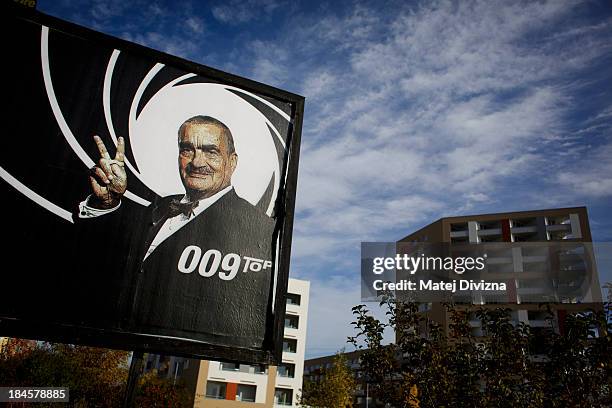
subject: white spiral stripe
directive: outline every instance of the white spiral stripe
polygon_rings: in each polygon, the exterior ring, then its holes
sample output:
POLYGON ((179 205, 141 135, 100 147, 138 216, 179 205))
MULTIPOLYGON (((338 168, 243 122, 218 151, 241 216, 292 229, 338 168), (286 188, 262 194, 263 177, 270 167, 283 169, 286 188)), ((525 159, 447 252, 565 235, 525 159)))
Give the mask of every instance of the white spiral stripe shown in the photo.
POLYGON ((228 85, 227 84, 226 89, 230 89, 238 91, 249 95, 270 107, 278 113, 289 122, 291 120, 289 115, 288 115, 279 108, 265 99, 258 96, 249 92, 244 90, 244 89, 233 87, 228 85))
MULTIPOLYGON (((135 94, 130 108, 128 124, 129 128, 128 131, 131 136, 132 133, 132 125, 136 118, 136 112, 141 98, 146 88, 150 82, 155 76, 164 66, 163 64, 157 63, 147 74, 139 86, 135 94)), ((127 166, 136 176, 141 182, 145 183, 140 174, 130 162, 126 158, 125 162, 127 166)), ((116 137, 115 140, 115 145, 117 142, 116 137)), ((109 98, 110 101, 110 95, 109 98)))
MULTIPOLYGON (((59 127, 66 140, 78 157, 84 163, 87 168, 93 167, 95 163, 82 148, 71 131, 61 111, 53 88, 50 71, 48 52, 48 40, 49 28, 42 25, 41 42, 41 62, 45 87, 51 108, 59 127)), ((144 206, 148 206, 150 202, 128 191, 123 195, 129 199, 144 206)))
MULTIPOLYGON (((235 90, 247 95, 248 95, 270 107, 278 113, 290 123, 290 117, 280 109, 273 104, 266 100, 254 94, 239 88, 234 87, 225 85, 224 88, 230 90, 235 90)), ((286 151, 286 146, 285 142, 280 135, 278 131, 266 117, 266 123, 268 123, 274 131, 279 141, 286 151)))
MULTIPOLYGON (((115 49, 113 52, 109 61, 105 75, 103 90, 103 106, 106 123, 111 137, 116 147, 118 142, 113 123, 110 106, 112 78, 116 62, 120 54, 120 51, 115 49)), ((125 197, 144 206, 148 206, 150 202, 126 190, 125 197)), ((139 173, 135 169, 129 161, 125 159, 127 165, 134 175, 142 181, 139 173)))
MULTIPOLYGON (((254 94, 239 88, 234 87, 225 85, 224 88, 230 90, 235 90, 252 97, 270 107, 288 121, 290 122, 290 117, 284 112, 273 104, 266 100, 254 94)), ((274 188, 272 197, 266 212, 268 216, 272 216, 273 209, 280 183, 280 160, 278 160, 279 165, 275 171, 274 188)), ((284 149, 286 150, 286 146, 285 142, 281 136, 279 132, 273 124, 266 118, 265 120, 269 127, 270 127, 284 149)))
POLYGON ((52 84, 49 65, 48 50, 48 38, 49 28, 45 26, 42 27, 41 46, 41 55, 43 76, 45 87, 51 107, 57 122, 66 140, 73 150, 85 165, 88 168, 94 167, 95 163, 82 148, 67 125, 57 101, 52 84))
POLYGON ((70 222, 73 223, 72 214, 36 193, 11 175, 0 166, 0 177, 21 193, 36 203, 49 211, 70 222))
POLYGON ((115 65, 121 51, 115 49, 112 54, 109 61, 105 75, 103 87, 103 106, 106 124, 110 135, 116 146, 117 144, 117 138, 112 120, 110 105, 110 95, 111 91, 112 77, 115 65))

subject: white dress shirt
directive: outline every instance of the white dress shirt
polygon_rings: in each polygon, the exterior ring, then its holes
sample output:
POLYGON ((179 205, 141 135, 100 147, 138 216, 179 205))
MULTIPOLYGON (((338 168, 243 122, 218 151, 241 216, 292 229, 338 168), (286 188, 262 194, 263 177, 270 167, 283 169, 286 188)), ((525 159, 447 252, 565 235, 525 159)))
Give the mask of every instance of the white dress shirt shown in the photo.
MULTIPOLYGON (((198 206, 193 209, 194 215, 190 217, 186 216, 182 213, 166 220, 156 235, 147 251, 143 260, 147 258, 161 243, 196 217, 230 191, 234 187, 229 186, 210 197, 199 200, 198 206)), ((104 215, 114 211, 119 208, 120 204, 113 208, 106 210, 101 210, 90 207, 87 204, 89 197, 79 204, 79 218, 92 218, 104 215)), ((181 200, 182 203, 190 202, 186 195, 181 200)))

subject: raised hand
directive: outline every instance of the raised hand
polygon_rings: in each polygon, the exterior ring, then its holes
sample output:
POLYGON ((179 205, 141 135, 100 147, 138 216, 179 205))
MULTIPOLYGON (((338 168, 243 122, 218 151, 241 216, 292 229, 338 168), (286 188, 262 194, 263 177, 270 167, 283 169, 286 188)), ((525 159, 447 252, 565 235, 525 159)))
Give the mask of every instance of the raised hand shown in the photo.
POLYGON ((97 165, 92 168, 89 178, 93 194, 88 203, 92 208, 105 209, 112 208, 118 205, 127 188, 127 175, 124 168, 125 152, 125 143, 122 137, 118 137, 117 149, 114 160, 111 158, 101 138, 96 135, 94 139, 100 154, 100 158, 97 165))

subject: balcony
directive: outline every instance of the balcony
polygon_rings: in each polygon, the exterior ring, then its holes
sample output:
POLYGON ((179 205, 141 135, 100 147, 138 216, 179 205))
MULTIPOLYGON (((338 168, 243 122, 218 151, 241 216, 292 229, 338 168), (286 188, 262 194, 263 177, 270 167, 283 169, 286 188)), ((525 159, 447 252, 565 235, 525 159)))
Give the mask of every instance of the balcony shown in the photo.
POLYGON ((220 369, 224 371, 239 371, 240 369, 240 365, 235 363, 229 363, 223 362, 221 363, 220 364, 220 369))
POLYGON ((537 227, 535 226, 528 226, 524 227, 512 227, 511 229, 511 233, 513 234, 517 234, 536 233, 537 231, 537 227))
POLYGON ((238 384, 236 395, 236 401, 249 402, 255 402, 256 398, 256 393, 257 387, 253 385, 238 384))
POLYGON ((286 329, 296 329, 296 331, 299 327, 299 316, 295 315, 291 315, 287 314, 285 318, 285 322, 284 327, 286 329))
POLYGON ((281 351, 288 353, 296 353, 297 351, 297 340, 293 339, 285 339, 287 338, 283 339, 283 350, 281 351))
POLYGON ((478 236, 482 237, 486 237, 491 236, 501 235, 502 232, 500 228, 494 228, 496 229, 492 229, 480 230, 478 232, 478 236))
POLYGON ((292 397, 293 391, 290 389, 276 388, 275 390, 274 403, 275 405, 282 406, 291 406, 292 404, 292 397))
POLYGON ((205 393, 206 398, 215 399, 225 399, 226 393, 226 383, 213 381, 208 381, 206 387, 206 395, 205 393))
POLYGON ((287 293, 287 299, 286 304, 289 305, 296 306, 300 306, 301 300, 301 296, 298 294, 287 293))
POLYGON ((571 225, 569 224, 560 224, 558 225, 548 225, 545 229, 549 232, 571 232, 571 225))
POLYGON ((277 369, 277 376, 285 378, 294 378, 295 376, 295 365, 293 364, 288 363, 284 363, 280 365, 279 365, 277 369))

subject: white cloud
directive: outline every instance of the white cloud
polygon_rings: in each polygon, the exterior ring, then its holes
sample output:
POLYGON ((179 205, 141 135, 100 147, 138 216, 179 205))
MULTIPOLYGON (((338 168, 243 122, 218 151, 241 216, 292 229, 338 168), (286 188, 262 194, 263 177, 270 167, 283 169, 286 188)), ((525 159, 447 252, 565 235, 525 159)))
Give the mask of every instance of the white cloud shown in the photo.
POLYGON ((182 36, 176 35, 168 35, 162 32, 154 31, 150 31, 143 34, 132 35, 131 33, 123 33, 122 37, 127 40, 161 51, 186 58, 195 53, 198 48, 194 42, 185 41, 182 36))
MULTIPOLYGON (((581 203, 581 197, 610 195, 610 170, 601 152, 586 168, 574 160, 585 157, 581 139, 567 124, 576 104, 572 93, 589 81, 568 79, 606 53, 610 46, 600 34, 604 27, 582 23, 574 17, 578 2, 517 3, 480 1, 455 3, 443 2, 386 13, 360 7, 349 13, 295 21, 287 38, 259 44, 255 60, 273 50, 284 50, 283 59, 269 59, 284 75, 277 74, 278 85, 296 88, 308 98, 299 179, 294 241, 294 270, 313 282, 313 288, 333 287, 320 270, 322 265, 347 276, 358 270, 358 243, 365 240, 393 240, 441 217, 492 206, 509 210, 528 209, 553 199, 553 206, 570 202, 581 203), (524 179, 513 195, 517 202, 501 202, 513 185, 512 178, 524 179), (538 183, 546 185, 550 192, 532 191, 538 183), (565 196, 559 195, 557 182, 565 185, 565 196), (317 272, 308 272, 309 265, 318 265, 317 272), (299 86, 290 80, 302 76, 299 86), (575 155, 568 164, 567 154, 575 155)), ((314 350, 334 342, 330 327, 347 327, 349 309, 357 303, 328 293, 332 300, 312 311, 314 350), (328 327, 329 309, 337 313, 328 327)), ((608 117, 604 111, 591 125, 603 126, 608 117)), ((252 73, 261 71, 254 63, 252 73)))
POLYGON ((319 98, 328 96, 335 91, 335 83, 336 79, 334 74, 319 70, 310 74, 305 78, 302 91, 300 92, 307 98, 319 98))
POLYGON ((184 21, 186 25, 193 33, 197 34, 201 34, 205 31, 204 30, 205 27, 203 22, 201 19, 194 16, 191 16, 184 21))
POLYGON ((573 171, 562 171, 558 173, 557 180, 561 187, 587 197, 608 197, 612 196, 612 143, 603 146, 599 146, 594 149, 587 156, 582 158, 573 171))
POLYGON ((118 0, 113 0, 109 1, 103 0, 95 0, 92 5, 90 12, 91 16, 95 19, 106 19, 117 16, 122 14, 126 7, 125 2, 118 0))
POLYGON ((289 61, 290 50, 276 47, 271 47, 265 42, 257 40, 252 42, 249 46, 251 50, 255 55, 252 64, 252 77, 258 81, 278 86, 284 82, 289 77, 289 72, 286 67, 289 61))
MULTIPOLYGON (((435 5, 397 14, 388 27, 387 36, 356 38, 353 32, 357 19, 362 30, 372 33, 383 18, 375 13, 360 13, 369 17, 359 19, 360 12, 349 13, 344 20, 330 16, 313 25, 306 24, 305 35, 319 34, 312 40, 339 50, 351 50, 346 56, 350 64, 325 64, 317 59, 319 77, 307 75, 304 81, 304 93, 314 89, 310 111, 317 119, 307 123, 305 141, 310 135, 316 142, 308 142, 302 154, 298 208, 311 211, 317 207, 319 211, 305 218, 319 219, 327 208, 331 222, 324 223, 318 232, 338 230, 344 219, 354 220, 363 214, 382 210, 379 201, 362 201, 363 185, 367 185, 370 193, 386 192, 404 196, 436 190, 463 191, 473 199, 493 187, 499 177, 527 173, 546 159, 539 150, 548 140, 563 139, 565 130, 563 119, 568 110, 568 99, 565 88, 543 84, 564 76, 594 58, 594 54, 569 43, 565 46, 554 38, 535 44, 525 41, 534 29, 569 16, 573 3, 516 4, 480 2, 456 6, 442 2, 435 5), (333 79, 336 94, 324 101, 317 98, 319 83, 328 88, 333 79), (369 212, 357 203, 374 206, 369 212), (500 97, 500 92, 511 92, 508 97, 500 97), (392 188, 399 185, 410 187, 402 190, 392 188)), ((359 228, 353 226, 343 230, 348 233, 359 228)), ((315 47, 306 39, 306 49, 315 47)), ((459 200, 469 197, 460 195, 459 200)))
POLYGON ((248 22, 261 16, 265 16, 269 15, 282 6, 287 3, 283 1, 269 0, 229 0, 220 5, 213 7, 212 12, 214 18, 221 22, 231 24, 239 24, 248 22))

